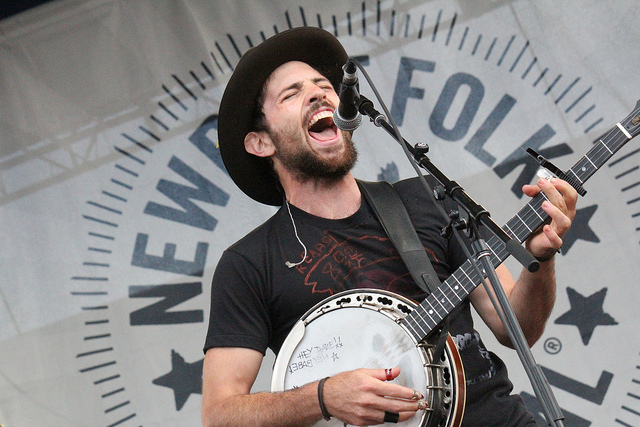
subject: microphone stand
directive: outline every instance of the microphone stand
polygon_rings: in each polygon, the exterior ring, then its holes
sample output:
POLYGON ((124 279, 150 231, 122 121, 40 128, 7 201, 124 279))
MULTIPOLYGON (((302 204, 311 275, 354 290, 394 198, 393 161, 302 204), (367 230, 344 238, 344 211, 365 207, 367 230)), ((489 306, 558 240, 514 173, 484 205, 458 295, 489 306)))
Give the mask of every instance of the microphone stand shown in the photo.
MULTIPOLYGON (((564 417, 549 384, 540 367, 536 363, 511 305, 500 283, 491 259, 491 250, 479 233, 478 224, 484 225, 497 237, 504 242, 507 251, 511 254, 530 272, 536 272, 541 264, 517 242, 512 239, 492 220, 488 211, 474 201, 457 182, 449 180, 430 160, 426 154, 429 148, 426 143, 418 143, 413 147, 388 123, 385 116, 375 110, 372 102, 360 94, 357 103, 358 111, 362 114, 368 116, 375 125, 384 129, 412 155, 415 162, 430 173, 443 188, 449 196, 467 211, 469 218, 469 227, 472 240, 472 248, 491 284, 494 294, 483 279, 483 284, 510 338, 528 376, 535 393, 541 405, 549 426, 564 426, 564 417)), ((478 271, 480 278, 484 276, 478 271)), ((476 263, 471 263, 477 268, 476 263)))

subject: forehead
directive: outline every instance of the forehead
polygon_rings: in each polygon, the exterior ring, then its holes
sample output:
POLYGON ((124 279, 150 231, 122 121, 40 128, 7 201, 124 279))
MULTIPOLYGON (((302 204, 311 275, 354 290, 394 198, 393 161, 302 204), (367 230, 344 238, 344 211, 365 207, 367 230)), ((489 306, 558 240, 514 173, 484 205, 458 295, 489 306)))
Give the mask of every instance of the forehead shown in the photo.
POLYGON ((265 83, 265 92, 267 95, 271 94, 275 94, 279 91, 292 85, 308 80, 313 80, 322 79, 327 80, 321 73, 306 63, 297 61, 291 61, 280 66, 273 71, 265 83))

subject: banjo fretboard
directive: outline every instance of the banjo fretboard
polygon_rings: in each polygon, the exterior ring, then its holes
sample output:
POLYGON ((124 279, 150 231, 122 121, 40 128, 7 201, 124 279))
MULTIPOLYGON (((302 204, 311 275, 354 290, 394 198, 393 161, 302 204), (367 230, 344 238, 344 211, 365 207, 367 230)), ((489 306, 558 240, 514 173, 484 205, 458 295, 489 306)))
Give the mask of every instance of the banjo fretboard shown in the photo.
MULTIPOLYGON (((428 336, 478 285, 482 279, 473 267, 471 261, 467 260, 414 310, 404 318, 403 322, 418 342, 428 336)), ((585 182, 596 172, 621 148, 639 132, 640 116, 640 101, 638 101, 633 112, 622 121, 615 126, 600 139, 595 142, 593 147, 572 167, 567 171, 567 175, 581 184, 585 182)), ((513 217, 506 223, 503 229, 512 239, 522 243, 540 226, 550 217, 540 207, 547 197, 541 193, 534 197, 513 217)), ((509 256, 504 243, 494 236, 488 239, 487 243, 491 251, 491 259, 494 266, 498 266, 509 256)))

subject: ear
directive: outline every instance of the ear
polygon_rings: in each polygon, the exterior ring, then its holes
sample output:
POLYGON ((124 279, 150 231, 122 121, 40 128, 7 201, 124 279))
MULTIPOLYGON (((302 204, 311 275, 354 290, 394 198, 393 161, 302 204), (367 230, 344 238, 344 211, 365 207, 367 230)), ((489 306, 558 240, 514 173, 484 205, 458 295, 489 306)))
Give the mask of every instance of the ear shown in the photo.
POLYGON ((267 132, 254 132, 254 131, 247 134, 244 140, 245 149, 248 153, 253 154, 259 157, 268 157, 274 154, 276 150, 274 144, 266 133, 267 132))

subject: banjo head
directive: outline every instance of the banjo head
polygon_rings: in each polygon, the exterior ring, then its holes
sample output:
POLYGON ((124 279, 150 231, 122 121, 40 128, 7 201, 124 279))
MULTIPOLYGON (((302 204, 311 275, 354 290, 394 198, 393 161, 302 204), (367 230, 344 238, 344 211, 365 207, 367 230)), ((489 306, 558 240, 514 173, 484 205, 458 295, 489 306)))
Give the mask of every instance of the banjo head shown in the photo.
MULTIPOLYGON (((310 309, 295 325, 285 341, 275 361, 272 382, 272 391, 282 391, 295 388, 341 372, 362 368, 379 369, 400 366, 401 372, 394 382, 419 391, 424 395, 429 409, 418 413, 408 421, 397 424, 403 426, 454 426, 461 422, 464 403, 464 375, 459 354, 451 337, 447 335, 447 341, 437 360, 433 360, 438 334, 423 340, 413 337, 401 321, 416 305, 411 300, 387 291, 358 289, 336 294, 310 309)), ((322 421, 317 425, 345 425, 336 418, 329 421, 322 421)))

